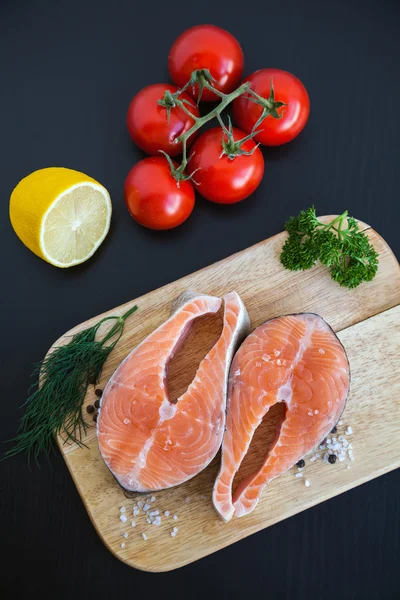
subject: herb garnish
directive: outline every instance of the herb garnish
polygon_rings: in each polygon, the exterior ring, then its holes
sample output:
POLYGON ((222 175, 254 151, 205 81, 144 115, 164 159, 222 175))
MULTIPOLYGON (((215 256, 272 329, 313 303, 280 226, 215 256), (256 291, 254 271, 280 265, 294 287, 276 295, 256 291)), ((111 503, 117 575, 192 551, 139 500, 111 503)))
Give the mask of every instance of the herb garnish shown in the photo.
POLYGON ((81 439, 89 426, 85 423, 82 412, 82 406, 89 384, 98 382, 106 360, 123 333, 125 320, 137 310, 136 305, 120 317, 114 316, 106 317, 94 326, 74 335, 69 343, 56 348, 34 367, 33 376, 38 377, 38 382, 26 402, 27 408, 20 425, 19 432, 11 441, 15 442, 14 447, 7 451, 3 458, 11 457, 21 452, 26 452, 29 459, 33 452, 36 460, 43 450, 47 455, 53 446, 54 436, 61 435, 65 443, 69 441, 85 446, 81 439), (101 324, 111 320, 117 321, 101 340, 95 340, 101 324))
POLYGON ((365 281, 370 281, 375 277, 378 267, 378 254, 365 233, 360 231, 357 221, 352 217, 348 216, 348 210, 327 224, 322 223, 316 216, 315 207, 301 211, 297 217, 291 217, 284 227, 289 235, 283 247, 280 259, 283 266, 290 270, 305 270, 311 268, 318 260, 329 268, 331 277, 342 286, 352 289, 365 281))

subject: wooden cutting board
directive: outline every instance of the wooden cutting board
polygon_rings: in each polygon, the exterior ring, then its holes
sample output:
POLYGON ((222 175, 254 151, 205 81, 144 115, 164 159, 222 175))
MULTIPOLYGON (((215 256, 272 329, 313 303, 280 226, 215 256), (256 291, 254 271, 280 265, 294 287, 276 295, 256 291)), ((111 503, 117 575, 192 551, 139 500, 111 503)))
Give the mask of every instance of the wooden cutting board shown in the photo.
MULTIPOLYGON (((350 438, 355 459, 347 469, 349 461, 330 465, 318 460, 312 463, 307 460, 303 479, 296 478, 294 469, 270 483, 253 513, 225 524, 219 519, 212 506, 211 493, 218 466, 218 456, 208 468, 192 480, 176 488, 154 494, 156 498, 152 506, 163 514, 161 527, 148 524, 143 513, 134 519, 137 526, 131 527, 132 508, 139 498, 127 498, 106 467, 99 454, 94 427, 90 428, 84 440, 89 449, 57 441, 92 522, 103 541, 113 554, 130 566, 153 572, 175 569, 216 551, 268 526, 400 466, 400 437, 398 427, 400 420, 400 269, 396 259, 385 241, 367 225, 361 223, 380 255, 379 271, 374 281, 351 291, 342 288, 332 281, 325 267, 318 266, 306 272, 289 272, 280 267, 279 256, 286 234, 282 233, 213 265, 101 315, 121 315, 136 303, 140 309, 126 322, 123 336, 107 361, 99 387, 103 388, 113 372, 130 351, 168 317, 172 301, 182 292, 188 289, 219 296, 236 289, 246 304, 253 328, 270 318, 284 314, 309 311, 320 314, 338 334, 348 353, 352 374, 351 391, 339 433, 350 424, 354 432, 350 438), (127 523, 120 521, 120 507, 126 508, 127 523), (170 535, 173 527, 178 527, 176 538, 170 535), (303 485, 306 477, 310 482, 310 488, 303 485), (170 511, 170 517, 163 516, 164 511, 170 511), (171 519, 176 513, 179 520, 171 519)), ((171 363, 168 384, 171 398, 177 398, 189 384, 201 359, 218 336, 221 326, 221 316, 204 317, 195 324, 187 342, 171 363)), ((257 434, 241 475, 254 471, 259 466, 274 428, 274 417, 262 424, 262 435, 257 434)), ((67 333, 68 336, 99 321, 98 315, 67 333)), ((93 388, 89 388, 84 405, 93 404, 96 398, 93 388)), ((68 339, 64 335, 55 345, 66 343, 68 339)), ((92 416, 85 412, 86 419, 92 424, 92 416)))

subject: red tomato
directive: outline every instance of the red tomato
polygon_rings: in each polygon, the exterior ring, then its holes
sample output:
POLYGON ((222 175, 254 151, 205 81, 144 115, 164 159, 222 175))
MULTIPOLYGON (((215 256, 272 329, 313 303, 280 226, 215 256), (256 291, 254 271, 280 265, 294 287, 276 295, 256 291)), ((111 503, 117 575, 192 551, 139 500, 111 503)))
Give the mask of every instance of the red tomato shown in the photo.
MULTIPOLYGON (((179 107, 173 107, 170 112, 170 119, 168 124, 167 109, 158 104, 158 100, 162 99, 166 90, 174 93, 179 89, 171 84, 154 84, 143 89, 135 95, 130 104, 127 115, 127 127, 134 142, 144 151, 149 154, 156 154, 160 149, 172 156, 182 153, 182 144, 175 141, 180 135, 188 131, 196 123, 179 107)), ((183 92, 179 99, 189 101, 191 105, 189 109, 195 117, 199 117, 199 110, 193 99, 183 92)), ((188 147, 195 139, 191 135, 187 143, 188 147)))
MULTIPOLYGON (((239 43, 230 33, 218 27, 211 25, 200 25, 188 29, 178 37, 171 48, 168 60, 169 73, 174 83, 180 87, 184 86, 190 78, 193 71, 199 69, 208 69, 216 81, 215 87, 223 93, 230 93, 237 87, 242 76, 244 65, 244 59, 243 52, 239 43)), ((207 102, 217 100, 217 95, 205 89, 200 99, 207 102)), ((197 98, 199 92, 196 85, 193 95, 197 98)))
POLYGON ((130 171, 125 181, 124 191, 125 201, 130 214, 137 222, 150 229, 161 230, 174 228, 184 222, 189 216, 193 210, 195 199, 193 187, 190 181, 181 181, 179 187, 172 174, 166 158, 159 156, 146 158, 138 162, 130 171))
MULTIPOLYGON (((242 155, 236 156, 232 159, 226 155, 220 156, 223 149, 221 142, 223 135, 222 131, 219 127, 207 131, 198 138, 192 148, 192 157, 188 165, 188 170, 193 176, 195 181, 199 184, 195 189, 205 198, 214 202, 222 204, 231 204, 247 198, 259 185, 263 176, 264 168, 264 161, 261 151, 257 147, 252 155, 242 155), (197 173, 193 172, 198 169, 197 173)), ((239 129, 233 128, 233 135, 235 142, 243 138, 247 135, 239 129)), ((242 149, 248 152, 257 146, 251 139, 243 144, 242 149)), ((227 139, 225 134, 223 139, 227 139)))
MULTIPOLYGON (((270 83, 272 79, 275 96, 275 101, 281 101, 288 105, 277 109, 278 114, 283 116, 278 120, 269 115, 257 129, 263 130, 254 138, 257 142, 270 146, 276 146, 284 144, 292 140, 303 130, 309 117, 310 105, 308 94, 303 84, 294 75, 282 70, 269 68, 256 71, 244 80, 251 82, 251 88, 259 95, 268 99, 270 94, 270 83)), ((243 94, 233 102, 233 114, 235 122, 245 131, 250 133, 262 112, 262 107, 248 99, 243 94)))

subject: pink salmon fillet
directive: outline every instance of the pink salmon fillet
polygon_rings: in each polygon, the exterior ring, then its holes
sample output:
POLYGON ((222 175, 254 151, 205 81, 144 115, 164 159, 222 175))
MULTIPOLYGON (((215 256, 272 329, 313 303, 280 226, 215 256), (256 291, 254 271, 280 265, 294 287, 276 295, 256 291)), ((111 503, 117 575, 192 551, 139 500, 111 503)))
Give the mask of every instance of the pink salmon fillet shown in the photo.
POLYGON ((97 433, 100 452, 107 466, 122 487, 129 491, 143 492, 160 490, 181 484, 198 474, 210 463, 220 448, 224 432, 228 374, 234 352, 248 331, 249 323, 247 313, 242 301, 235 291, 224 295, 224 314, 222 334, 216 343, 201 362, 194 378, 186 392, 179 397, 176 403, 170 403, 166 382, 168 363, 186 336, 191 325, 196 318, 218 312, 223 301, 216 297, 186 293, 179 300, 171 317, 161 325, 130 353, 113 374, 103 393, 97 425, 97 433))
POLYGON ((213 503, 221 518, 228 522, 234 515, 239 517, 250 513, 256 506, 263 490, 269 482, 295 465, 299 460, 322 442, 336 424, 344 408, 349 390, 350 376, 349 364, 344 348, 328 324, 317 314, 305 313, 275 318, 256 328, 245 340, 236 354, 232 363, 228 393, 226 428, 222 448, 221 468, 213 489, 213 503), (286 412, 261 468, 241 482, 232 495, 233 480, 248 450, 255 431, 270 408, 278 402, 285 402, 286 412))

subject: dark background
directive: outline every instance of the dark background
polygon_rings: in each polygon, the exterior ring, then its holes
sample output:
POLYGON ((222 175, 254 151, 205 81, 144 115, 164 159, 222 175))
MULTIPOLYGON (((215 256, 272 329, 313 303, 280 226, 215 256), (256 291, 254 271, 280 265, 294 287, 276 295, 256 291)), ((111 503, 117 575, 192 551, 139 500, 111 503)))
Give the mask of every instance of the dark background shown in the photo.
MULTIPOLYGON (((339 213, 345 210, 375 227, 399 257, 399 187, 400 8, 395 0, 321 2, 317 0, 270 2, 264 0, 183 2, 80 0, 0 0, 0 107, 2 159, 0 184, 1 340, 0 440, 15 434, 30 381, 31 363, 42 358, 53 341, 73 325, 277 233, 290 215, 314 203, 319 214, 339 213), (169 233, 152 233, 136 225, 125 209, 122 192, 125 175, 141 154, 131 143, 125 127, 125 114, 132 95, 147 84, 167 80, 167 55, 172 42, 187 27, 206 21, 226 28, 239 39, 245 52, 246 74, 268 65, 293 71, 309 89, 312 110, 307 128, 295 142, 282 148, 265 150, 266 172, 262 185, 250 199, 233 207, 218 207, 199 198, 193 215, 184 226, 169 233), (87 264, 63 272, 39 260, 23 246, 12 231, 8 216, 8 197, 18 181, 33 170, 57 164, 87 172, 107 187, 113 200, 113 223, 107 241, 87 264)), ((28 469, 25 456, 0 463, 0 543, 1 549, 0 588, 3 598, 23 598, 40 591, 43 598, 136 598, 140 596, 172 598, 233 598, 374 600, 399 598, 398 579, 400 527, 400 473, 394 472, 296 516, 183 569, 165 574, 146 574, 127 567, 112 556, 96 534, 62 459, 58 454, 40 468, 28 469)))

